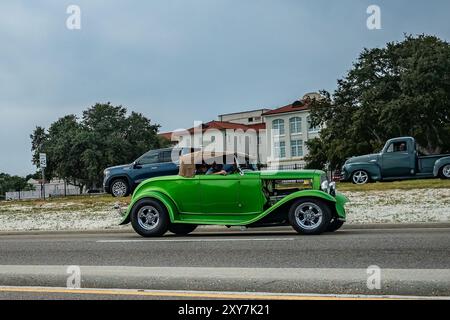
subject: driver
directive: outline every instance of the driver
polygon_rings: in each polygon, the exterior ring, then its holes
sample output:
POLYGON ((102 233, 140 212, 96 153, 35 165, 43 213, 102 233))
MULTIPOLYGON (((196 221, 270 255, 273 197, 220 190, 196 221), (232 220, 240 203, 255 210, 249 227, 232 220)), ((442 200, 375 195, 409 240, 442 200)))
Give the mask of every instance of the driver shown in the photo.
POLYGON ((215 161, 210 168, 206 171, 206 175, 212 175, 210 174, 221 175, 226 175, 231 173, 234 172, 234 168, 235 168, 234 164, 232 164, 218 165, 215 161))

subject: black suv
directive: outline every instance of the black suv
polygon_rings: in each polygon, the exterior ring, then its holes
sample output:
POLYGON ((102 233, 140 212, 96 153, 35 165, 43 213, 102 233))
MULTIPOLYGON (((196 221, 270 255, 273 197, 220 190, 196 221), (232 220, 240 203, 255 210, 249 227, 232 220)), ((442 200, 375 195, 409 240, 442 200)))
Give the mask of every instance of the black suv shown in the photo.
POLYGON ((111 167, 104 170, 104 178, 103 185, 106 192, 111 194, 115 197, 121 197, 129 195, 136 187, 141 182, 146 179, 159 176, 172 175, 178 174, 179 168, 179 156, 194 151, 190 148, 166 148, 164 149, 152 150, 146 153, 130 164, 111 167))

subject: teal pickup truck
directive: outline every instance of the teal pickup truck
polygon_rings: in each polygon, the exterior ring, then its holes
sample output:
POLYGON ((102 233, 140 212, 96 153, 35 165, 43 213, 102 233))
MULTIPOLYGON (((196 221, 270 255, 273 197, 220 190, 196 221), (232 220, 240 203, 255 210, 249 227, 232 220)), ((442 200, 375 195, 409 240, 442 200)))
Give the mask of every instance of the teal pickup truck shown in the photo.
POLYGON ((342 168, 342 174, 341 181, 351 181, 356 184, 363 184, 375 181, 386 181, 410 179, 428 178, 439 177, 443 179, 450 179, 450 154, 442 155, 435 155, 419 156, 415 139, 411 137, 400 137, 388 140, 380 153, 353 157, 347 160, 342 168))

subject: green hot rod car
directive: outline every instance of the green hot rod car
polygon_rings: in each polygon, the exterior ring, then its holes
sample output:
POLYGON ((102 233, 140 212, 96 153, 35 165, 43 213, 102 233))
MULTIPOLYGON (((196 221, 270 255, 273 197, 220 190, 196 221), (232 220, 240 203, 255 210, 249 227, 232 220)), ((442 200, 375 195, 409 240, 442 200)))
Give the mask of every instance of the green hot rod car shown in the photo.
POLYGON ((190 233, 199 225, 217 225, 255 227, 283 225, 290 225, 300 234, 319 234, 326 231, 335 231, 343 225, 346 217, 344 206, 348 199, 336 192, 334 182, 329 182, 324 171, 316 170, 286 171, 253 171, 248 157, 242 155, 221 153, 207 154, 201 151, 185 155, 180 158, 179 175, 152 178, 144 181, 135 190, 130 204, 121 224, 131 223, 137 233, 145 237, 160 236, 169 231, 176 234, 183 235, 190 233), (204 174, 208 162, 214 166, 231 157, 232 169, 221 174, 204 174))

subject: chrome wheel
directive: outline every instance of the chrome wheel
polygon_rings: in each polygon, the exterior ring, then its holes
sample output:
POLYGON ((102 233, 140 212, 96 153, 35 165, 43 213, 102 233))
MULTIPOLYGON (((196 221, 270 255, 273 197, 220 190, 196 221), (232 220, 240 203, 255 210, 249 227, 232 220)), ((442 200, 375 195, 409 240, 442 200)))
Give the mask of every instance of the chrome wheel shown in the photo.
POLYGON ((357 170, 359 171, 354 172, 352 176, 353 183, 358 184, 364 184, 368 182, 369 178, 368 173, 362 170, 357 170))
POLYGON ((113 182, 112 189, 111 187, 112 193, 115 197, 124 197, 127 193, 128 186, 127 185, 124 181, 120 180, 116 180, 118 181, 113 182))
POLYGON ((139 209, 137 216, 139 226, 144 229, 147 230, 151 230, 155 228, 158 225, 159 221, 159 212, 155 207, 151 206, 144 206, 139 209))
POLYGON ((310 202, 306 202, 299 205, 295 210, 295 218, 298 225, 307 230, 312 230, 316 228, 321 224, 323 217, 323 213, 321 208, 317 204, 310 202))
POLYGON ((442 173, 445 178, 450 178, 450 165, 447 165, 442 168, 442 173))

